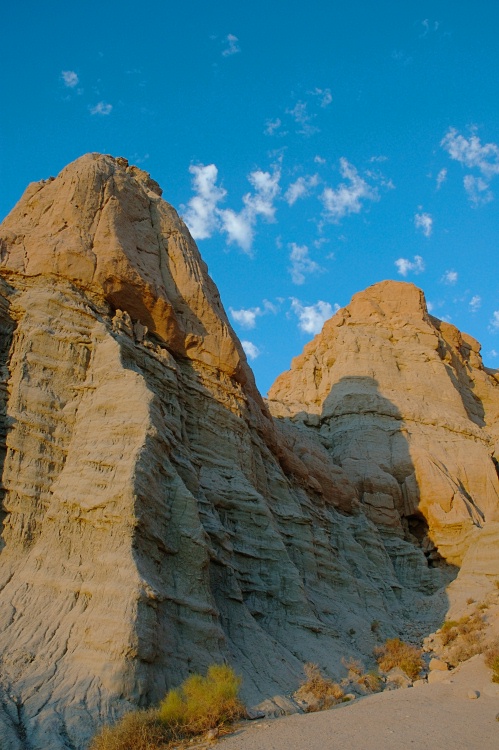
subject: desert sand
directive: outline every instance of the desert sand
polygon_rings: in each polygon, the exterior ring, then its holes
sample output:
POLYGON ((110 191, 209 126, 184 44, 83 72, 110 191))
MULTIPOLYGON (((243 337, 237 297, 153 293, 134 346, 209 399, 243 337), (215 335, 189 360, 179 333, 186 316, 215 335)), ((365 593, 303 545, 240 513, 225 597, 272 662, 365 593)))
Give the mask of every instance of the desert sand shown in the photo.
POLYGON ((295 715, 273 720, 265 720, 249 723, 221 742, 219 750, 327 750, 334 748, 345 750, 424 750, 491 750, 499 746, 499 685, 491 683, 490 672, 484 665, 482 656, 476 656, 449 673, 441 683, 379 693, 319 713, 295 715))

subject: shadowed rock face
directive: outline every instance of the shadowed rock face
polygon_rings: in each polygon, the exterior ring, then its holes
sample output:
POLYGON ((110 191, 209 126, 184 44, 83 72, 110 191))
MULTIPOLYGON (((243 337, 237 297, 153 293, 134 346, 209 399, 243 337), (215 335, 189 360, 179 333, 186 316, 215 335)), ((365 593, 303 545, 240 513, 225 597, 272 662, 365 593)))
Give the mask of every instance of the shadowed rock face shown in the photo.
MULTIPOLYGON (((211 663, 228 659, 242 673, 248 702, 296 687, 304 661, 316 661, 338 676, 341 656, 370 654, 377 638, 430 629, 441 620, 447 603, 433 594, 452 573, 445 565, 430 567, 423 551, 435 514, 419 483, 418 460, 412 450, 406 406, 384 387, 380 373, 343 369, 335 380, 324 352, 321 377, 312 369, 315 391, 298 385, 290 407, 280 391, 279 415, 294 418, 273 420, 258 392, 241 347, 226 318, 215 287, 186 228, 151 177, 122 160, 90 153, 67 167, 56 179, 32 185, 1 226, 0 351, 4 384, 0 393, 0 461, 3 467, 0 554, 0 735, 9 749, 84 748, 97 725, 136 705, 152 704, 193 670, 203 670, 211 663), (360 417, 379 412, 368 442, 355 436, 360 417), (364 449, 366 471, 356 464, 364 449), (370 628, 373 620, 380 622, 379 635, 370 628)), ((489 452, 487 390, 493 387, 493 377, 482 370, 480 402, 462 400, 448 429, 468 424, 469 442, 489 452)), ((494 502, 492 474, 482 480, 483 494, 450 467, 447 475, 487 519, 494 502)), ((449 365, 461 384, 470 375, 467 366, 458 371, 451 362, 455 351, 428 347, 428 356, 449 365)), ((477 532, 451 517, 457 529, 448 549, 464 549, 477 532)), ((424 312, 435 340, 448 341, 424 312)), ((446 516, 441 515, 442 543, 447 545, 446 516)), ((401 331, 410 311, 404 307, 399 314, 401 331)), ((424 425, 430 435, 435 426, 430 415, 424 425)), ((469 343, 469 357, 479 355, 469 343)))
POLYGON ((292 364, 291 370, 281 375, 269 391, 269 408, 275 417, 287 419, 319 438, 335 461, 343 468, 357 489, 363 510, 384 534, 420 543, 431 563, 444 559, 470 572, 499 574, 499 487, 497 467, 499 452, 499 372, 483 368, 478 341, 428 314, 423 293, 411 284, 387 281, 375 285, 353 297, 351 304, 338 312, 292 364))

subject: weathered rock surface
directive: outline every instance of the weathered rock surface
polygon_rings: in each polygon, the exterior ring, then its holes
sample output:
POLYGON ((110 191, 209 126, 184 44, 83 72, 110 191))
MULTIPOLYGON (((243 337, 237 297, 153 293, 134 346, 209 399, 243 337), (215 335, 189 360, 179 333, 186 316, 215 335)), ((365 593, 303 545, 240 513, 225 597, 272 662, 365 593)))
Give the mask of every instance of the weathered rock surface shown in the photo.
MULTIPOLYGON (((416 467, 425 466, 424 439, 442 428, 430 407, 435 398, 421 362, 419 393, 406 396, 415 411, 418 397, 428 400, 425 421, 410 423, 420 439, 414 455, 408 450, 406 400, 391 403, 391 394, 372 385, 376 369, 349 372, 350 381, 363 387, 330 402, 334 359, 305 386, 280 401, 279 413, 294 419, 274 421, 256 389, 253 376, 201 258, 184 224, 148 175, 122 160, 90 153, 67 167, 56 179, 32 185, 1 227, 0 349, 3 378, 0 403, 0 459, 3 465, 0 553, 0 735, 7 750, 85 748, 96 726, 133 706, 153 703, 191 672, 226 659, 244 675, 244 698, 250 703, 297 688, 305 661, 319 662, 332 676, 339 676, 341 656, 369 654, 379 638, 432 630, 443 618, 447 601, 434 592, 450 577, 448 567, 430 567, 421 547, 420 524, 425 516, 441 555, 457 563, 492 514, 497 495, 486 412, 492 414, 497 381, 483 369, 475 387, 483 406, 437 389, 438 399, 449 399, 446 451, 453 445, 460 458, 442 468, 442 446, 435 454, 436 487, 416 467), (465 497, 476 525, 466 520, 459 505, 465 497), (487 456, 480 480, 470 468, 487 456), (308 415, 293 425, 298 410, 308 415)), ((455 368, 455 347, 439 354, 440 331, 424 312, 420 347, 436 370, 450 356, 449 370, 466 386, 471 367, 455 368)), ((412 321, 423 315, 408 305, 399 311, 400 327, 413 347, 412 321)), ((469 360, 480 355, 469 343, 469 360)), ((430 559, 436 549, 424 541, 430 559)))
POLYGON ((392 546, 405 539, 419 546, 433 565, 442 559, 477 574, 492 576, 499 572, 499 520, 498 443, 499 372, 484 369, 476 340, 428 314, 423 293, 411 284, 389 281, 380 283, 354 296, 351 302, 324 325, 323 330, 293 362, 291 370, 278 377, 269 393, 269 407, 274 416, 291 421, 319 439, 356 487, 364 511, 392 546))

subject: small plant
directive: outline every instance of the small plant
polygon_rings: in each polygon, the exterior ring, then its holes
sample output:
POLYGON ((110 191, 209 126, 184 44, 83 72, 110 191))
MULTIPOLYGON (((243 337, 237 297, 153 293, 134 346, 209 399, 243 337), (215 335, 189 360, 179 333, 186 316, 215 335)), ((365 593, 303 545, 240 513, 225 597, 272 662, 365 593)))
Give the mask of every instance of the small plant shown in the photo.
POLYGON ((469 597, 466 601, 467 604, 470 605, 474 603, 476 601, 472 598, 474 597, 469 597))
POLYGON ((424 666, 421 649, 402 641, 398 638, 394 638, 387 640, 383 646, 377 647, 374 651, 379 667, 383 672, 387 672, 398 666, 410 679, 417 679, 424 666))
POLYGON ((449 620, 449 621, 444 622, 440 630, 440 639, 443 646, 445 646, 456 639, 459 634, 457 629, 458 621, 449 620))
POLYGON ((492 682, 499 683, 499 641, 497 641, 490 645, 485 651, 485 662, 486 666, 492 670, 492 682))
POLYGON ((373 620, 370 627, 371 631, 373 634, 377 634, 379 632, 380 624, 378 620, 373 620))
POLYGON ((357 684, 358 684, 366 690, 371 693, 380 692, 382 684, 382 679, 378 672, 374 670, 372 670, 359 676, 357 680, 357 684))
POLYGON ((348 660, 344 656, 341 660, 342 665, 348 670, 348 675, 349 679, 354 679, 360 676, 364 672, 364 668, 361 662, 353 658, 348 658, 348 660))
POLYGON ((316 711, 326 709, 339 702, 343 698, 344 693, 341 687, 330 679, 323 676, 317 664, 311 663, 305 663, 304 668, 306 679, 302 684, 297 692, 298 696, 312 695, 316 699, 317 703, 309 706, 308 711, 316 711))
POLYGON ((129 712, 114 727, 104 727, 96 736, 90 746, 90 750, 167 750, 172 747, 172 743, 202 734, 209 730, 228 724, 244 715, 244 708, 238 697, 241 680, 228 665, 211 665, 208 670, 206 677, 196 674, 192 675, 178 688, 169 691, 160 705, 159 709, 129 712))
POLYGON ((241 680, 229 665, 211 665, 208 670, 206 677, 196 674, 189 676, 179 688, 169 691, 161 703, 159 709, 159 716, 162 722, 171 728, 174 733, 182 737, 199 734, 214 728, 234 721, 243 714, 244 709, 237 696, 239 691, 241 680))
POLYGON ((128 750, 132 748, 136 750, 162 750, 168 748, 173 737, 168 729, 159 719, 157 709, 148 711, 134 711, 127 714, 114 726, 104 726, 94 738, 90 746, 90 750, 128 750))

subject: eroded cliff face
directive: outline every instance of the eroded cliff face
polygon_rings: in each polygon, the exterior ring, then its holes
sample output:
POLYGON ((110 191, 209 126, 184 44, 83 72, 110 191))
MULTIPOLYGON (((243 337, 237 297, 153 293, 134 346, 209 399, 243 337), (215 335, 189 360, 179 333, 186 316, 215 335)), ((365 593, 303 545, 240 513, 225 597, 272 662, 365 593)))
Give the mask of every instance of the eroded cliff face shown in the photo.
POLYGON ((423 293, 412 284, 385 281, 354 296, 350 304, 328 321, 321 332, 292 363, 292 368, 277 379, 269 393, 269 407, 274 416, 290 420, 319 439, 355 485, 364 511, 386 538, 403 538, 420 544, 431 562, 443 559, 458 566, 478 556, 490 558, 477 573, 499 574, 499 555, 493 554, 494 544, 499 548, 499 486, 497 470, 498 442, 499 373, 483 368, 478 341, 428 314, 423 293))
MULTIPOLYGON (((317 661, 333 675, 339 675, 341 656, 370 654, 378 637, 428 631, 441 620, 447 603, 434 593, 449 577, 450 567, 429 567, 417 534, 408 534, 404 520, 417 512, 415 458, 402 446, 403 464, 392 481, 406 486, 408 514, 403 515, 395 489, 384 490, 390 470, 384 450, 403 420, 389 411, 387 393, 368 391, 387 438, 381 445, 376 425, 366 459, 373 470, 371 491, 351 466, 356 438, 345 426, 351 407, 337 413, 341 446, 320 402, 328 397, 325 370, 311 402, 307 385, 293 397, 307 419, 274 421, 258 393, 240 345, 227 320, 215 288, 185 226, 148 175, 122 160, 91 153, 68 166, 56 179, 31 186, 1 227, 0 349, 3 378, 0 408, 0 459, 3 463, 2 505, 3 531, 0 541, 0 733, 7 749, 85 748, 95 728, 133 706, 153 704, 190 672, 227 659, 244 675, 244 698, 249 702, 297 687, 304 661, 317 661), (384 505, 393 497, 386 519, 371 511, 384 505), (380 635, 370 628, 374 619, 380 623, 380 635)), ((482 514, 494 504, 494 477, 482 478, 483 499, 462 473, 456 474, 482 514)), ((460 418, 468 424, 469 443, 488 453, 479 408, 470 420, 463 402, 460 418)), ((459 516, 449 549, 468 545, 473 532, 459 516)), ((483 393, 494 386, 483 372, 483 393)))

